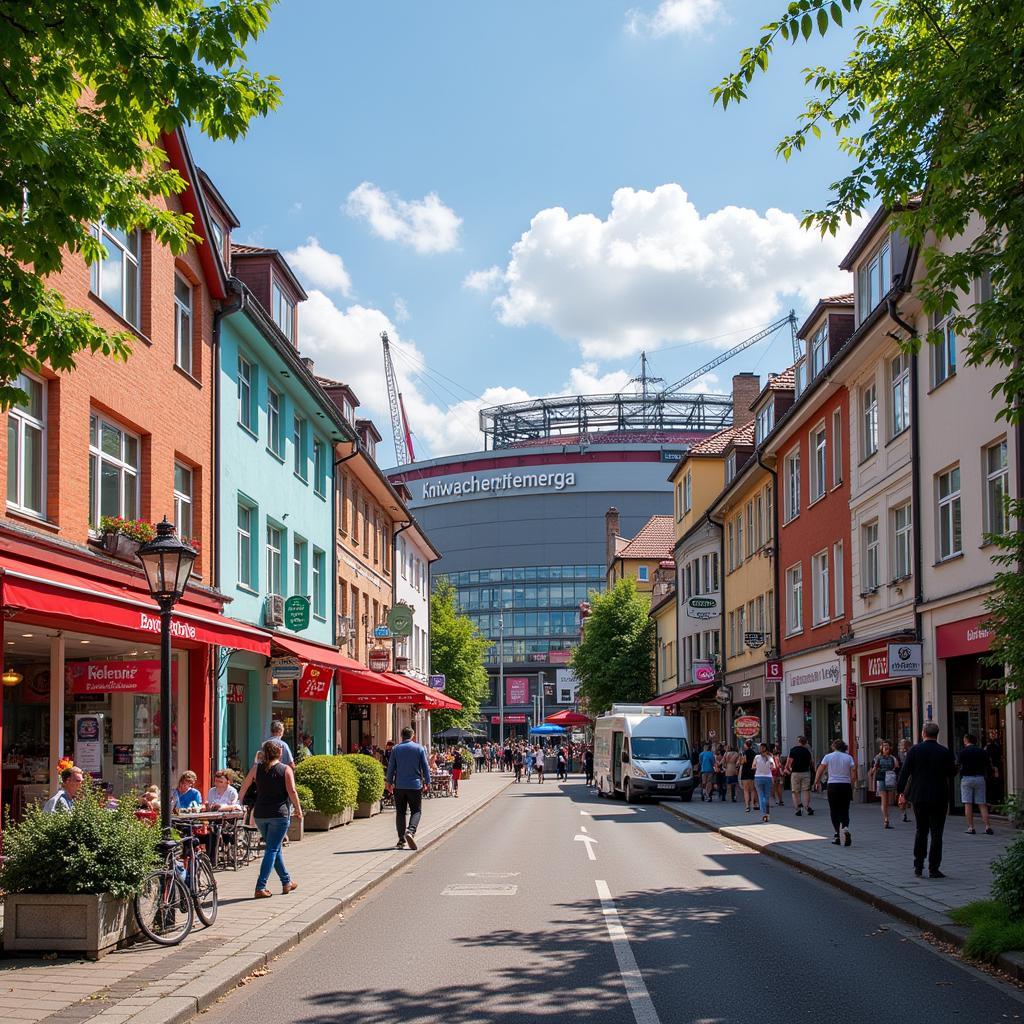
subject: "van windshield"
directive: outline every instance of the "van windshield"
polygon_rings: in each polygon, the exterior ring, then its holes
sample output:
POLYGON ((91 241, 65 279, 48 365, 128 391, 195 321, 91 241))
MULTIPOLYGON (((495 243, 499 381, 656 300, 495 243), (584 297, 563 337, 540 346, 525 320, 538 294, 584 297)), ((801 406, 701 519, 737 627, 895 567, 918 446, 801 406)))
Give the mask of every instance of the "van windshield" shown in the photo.
POLYGON ((635 759, 646 760, 686 760, 690 758, 687 739, 679 737, 632 737, 632 754, 635 759))

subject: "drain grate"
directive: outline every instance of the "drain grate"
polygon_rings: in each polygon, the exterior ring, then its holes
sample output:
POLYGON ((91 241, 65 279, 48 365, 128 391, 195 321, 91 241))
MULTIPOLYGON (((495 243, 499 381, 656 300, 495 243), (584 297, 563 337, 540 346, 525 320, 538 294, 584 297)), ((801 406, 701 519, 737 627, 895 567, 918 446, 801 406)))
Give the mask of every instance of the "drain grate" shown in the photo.
POLYGON ((467 884, 449 884, 441 893, 442 896, 513 896, 517 894, 518 884, 481 883, 467 884))

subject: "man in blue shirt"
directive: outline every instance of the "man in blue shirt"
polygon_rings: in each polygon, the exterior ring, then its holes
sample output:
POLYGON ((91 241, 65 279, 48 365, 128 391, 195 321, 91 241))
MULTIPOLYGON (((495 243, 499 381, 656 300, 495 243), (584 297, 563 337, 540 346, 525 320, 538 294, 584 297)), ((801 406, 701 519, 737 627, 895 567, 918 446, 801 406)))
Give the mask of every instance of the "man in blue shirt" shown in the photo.
POLYGON ((279 746, 282 750, 281 759, 281 763, 288 766, 294 766, 294 757, 289 745, 283 738, 284 732, 284 725, 281 721, 275 720, 271 724, 269 742, 273 742, 279 746))
POLYGON ((414 741, 414 730, 407 725, 401 732, 402 741, 392 749, 387 768, 386 780, 389 792, 393 792, 395 800, 397 832, 398 836, 397 849, 417 849, 415 835, 421 816, 423 786, 430 786, 430 772, 425 748, 414 741))
POLYGON ((715 755, 709 744, 705 744, 699 756, 699 762, 702 784, 701 799, 711 801, 713 796, 715 777, 715 755))

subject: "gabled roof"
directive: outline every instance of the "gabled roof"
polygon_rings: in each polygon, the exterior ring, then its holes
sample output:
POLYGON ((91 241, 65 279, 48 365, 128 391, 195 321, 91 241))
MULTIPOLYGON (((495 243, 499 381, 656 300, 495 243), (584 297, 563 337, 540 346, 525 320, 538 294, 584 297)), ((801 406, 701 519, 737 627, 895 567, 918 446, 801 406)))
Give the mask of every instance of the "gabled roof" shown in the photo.
POLYGON ((813 309, 797 332, 797 338, 805 339, 811 327, 826 310, 847 307, 852 312, 854 300, 853 292, 845 294, 821 298, 813 309))
POLYGON ((616 553, 616 557, 649 560, 671 560, 674 541, 673 517, 669 515, 654 515, 633 538, 625 543, 616 553))
POLYGON ((382 440, 382 436, 372 420, 367 418, 360 418, 355 420, 355 426, 358 431, 365 431, 371 434, 379 444, 382 440))
POLYGON ((769 392, 790 391, 795 391, 795 364, 780 373, 769 375, 767 382, 749 408, 754 409, 764 398, 769 392))
POLYGON ((715 434, 693 446, 688 453, 692 456, 721 457, 731 447, 735 445, 753 444, 754 434, 753 422, 736 427, 730 427, 715 434))
POLYGON ((200 167, 199 175, 204 190, 214 201, 227 219, 231 229, 239 228, 240 224, 236 215, 208 174, 200 167))
POLYGON ((300 301, 304 301, 308 296, 281 252, 277 249, 231 242, 231 254, 233 258, 266 257, 272 259, 276 267, 280 268, 295 291, 300 301))
POLYGON ((316 378, 318 383, 326 390, 338 390, 344 393, 354 407, 358 407, 361 404, 356 394, 348 384, 334 379, 318 375, 316 378))

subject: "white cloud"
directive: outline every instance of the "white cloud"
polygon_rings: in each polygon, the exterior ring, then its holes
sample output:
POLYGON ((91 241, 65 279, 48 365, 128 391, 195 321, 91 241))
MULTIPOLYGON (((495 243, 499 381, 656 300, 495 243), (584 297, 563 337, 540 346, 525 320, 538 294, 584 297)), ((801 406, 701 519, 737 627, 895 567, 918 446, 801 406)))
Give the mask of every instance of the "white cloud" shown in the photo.
POLYGON ((674 34, 691 35, 700 33, 711 24, 717 21, 728 20, 720 0, 661 0, 654 12, 649 14, 637 9, 631 9, 627 14, 626 29, 633 34, 660 37, 674 34))
POLYGON ((851 289, 849 274, 835 269, 860 226, 848 227, 834 239, 801 229, 797 216, 774 208, 763 213, 732 205, 702 216, 680 185, 671 183, 649 191, 621 188, 615 192, 607 219, 588 213, 571 216, 562 208, 540 210, 513 249, 506 269, 504 290, 494 301, 499 319, 507 325, 544 325, 563 338, 578 341, 585 360, 620 358, 670 342, 694 342, 729 333, 734 336, 716 342, 719 348, 735 344, 741 332, 777 318, 784 311, 783 298, 797 296, 808 310, 821 296, 851 289))
POLYGON ((407 201, 393 193, 386 193, 375 184, 364 181, 349 194, 344 209, 350 216, 365 220, 376 235, 385 239, 410 246, 420 253, 446 252, 457 248, 462 221, 453 210, 445 205, 436 193, 430 193, 421 199, 407 201))
POLYGON ((395 296, 393 303, 394 314, 396 322, 407 322, 410 318, 410 314, 405 300, 400 296, 395 296))
POLYGON ((493 290, 501 284, 504 274, 501 268, 497 266, 492 266, 488 269, 470 272, 463 280, 462 284, 464 288, 481 292, 488 292, 493 290))
POLYGON ((600 374, 596 363, 586 363, 581 366, 572 368, 568 382, 557 394, 589 395, 602 394, 617 394, 624 391, 632 392, 636 387, 630 385, 631 374, 624 370, 615 370, 604 374, 600 374))
POLYGON ((310 236, 305 244, 283 254, 301 279, 312 287, 337 292, 346 297, 351 294, 352 282, 340 255, 324 249, 316 237, 310 236))

